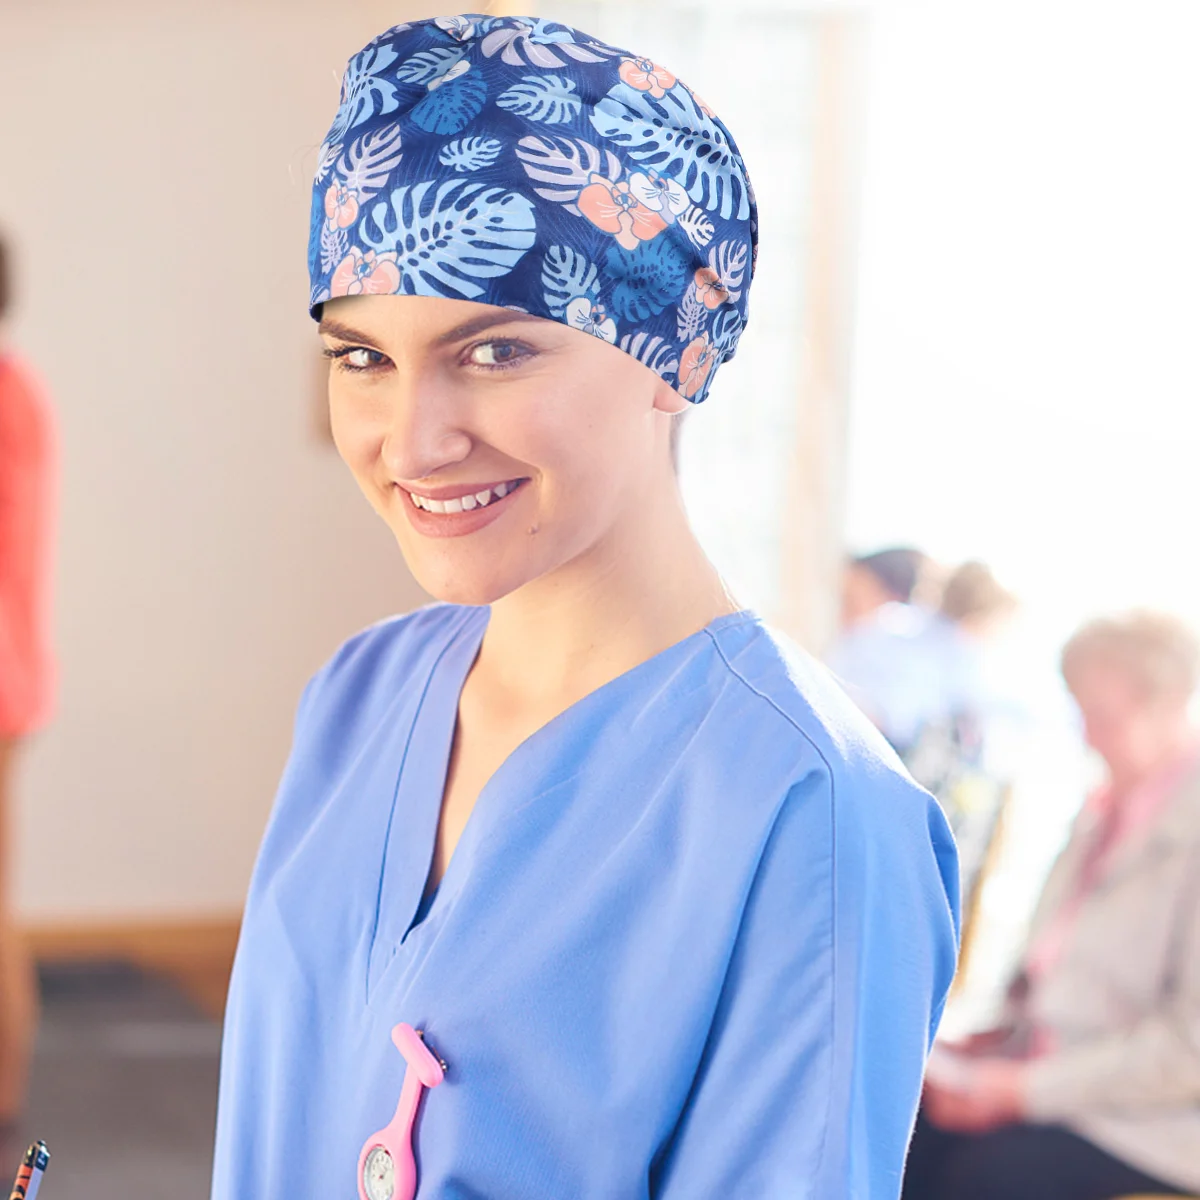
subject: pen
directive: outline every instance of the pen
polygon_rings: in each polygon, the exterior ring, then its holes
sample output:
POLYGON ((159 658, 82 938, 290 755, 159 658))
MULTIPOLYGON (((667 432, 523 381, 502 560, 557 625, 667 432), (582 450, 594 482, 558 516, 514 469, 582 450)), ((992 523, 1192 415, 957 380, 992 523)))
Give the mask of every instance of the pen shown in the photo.
POLYGON ((45 1170, 49 1160, 49 1152, 44 1142, 39 1140, 30 1145, 19 1168, 9 1200, 35 1200, 45 1170))

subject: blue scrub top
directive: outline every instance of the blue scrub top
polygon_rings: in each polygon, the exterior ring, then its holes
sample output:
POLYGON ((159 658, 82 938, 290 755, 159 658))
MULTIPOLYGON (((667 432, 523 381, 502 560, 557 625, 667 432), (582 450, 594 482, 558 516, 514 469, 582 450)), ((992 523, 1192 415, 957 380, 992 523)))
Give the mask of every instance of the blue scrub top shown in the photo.
POLYGON ((721 618, 583 698, 521 744, 483 789, 435 896, 422 907, 461 688, 487 628, 489 609, 437 604, 371 628, 349 641, 306 687, 297 715, 294 744, 252 880, 225 1019, 213 1200, 356 1197, 356 1163, 365 1138, 392 1120, 405 1068, 389 1034, 400 1020, 426 1031, 427 1043, 450 1064, 444 1084, 424 1095, 415 1136, 422 1200, 584 1200, 896 1197, 928 1049, 955 966, 957 917, 956 857, 939 808, 905 776, 890 750, 819 665, 788 647, 748 611, 721 618))

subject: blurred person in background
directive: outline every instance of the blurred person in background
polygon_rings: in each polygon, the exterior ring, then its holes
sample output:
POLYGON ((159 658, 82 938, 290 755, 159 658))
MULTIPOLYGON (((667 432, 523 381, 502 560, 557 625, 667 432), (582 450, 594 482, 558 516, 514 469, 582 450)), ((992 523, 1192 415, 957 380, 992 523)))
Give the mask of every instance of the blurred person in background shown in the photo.
POLYGON ((13 292, 8 248, 0 236, 0 1124, 11 1124, 23 1107, 36 1020, 37 996, 32 963, 14 922, 12 889, 14 806, 12 787, 19 752, 27 738, 47 723, 54 700, 55 666, 50 639, 51 571, 53 553, 57 460, 55 422, 45 392, 27 364, 8 347, 3 334, 13 292))
POLYGON ((915 737, 927 701, 920 690, 924 679, 919 668, 919 656, 914 653, 914 639, 926 628, 929 613, 914 603, 914 593, 933 565, 921 551, 908 547, 893 547, 848 559, 843 576, 841 631, 826 655, 826 662, 856 703, 896 749, 903 751, 915 737))
POLYGON ((945 582, 938 606, 911 638, 922 678, 915 686, 928 707, 916 717, 917 728, 903 755, 916 780, 939 795, 947 780, 964 762, 979 768, 985 761, 987 730, 999 706, 989 680, 988 652, 1016 607, 1016 598, 1001 585, 987 564, 969 560, 953 570, 945 582))
POLYGON ((936 1051, 931 1061, 918 1129, 910 1157, 904 1195, 911 1200, 1103 1200, 1137 1192, 1167 1194, 1200 1191, 1200 739, 1188 711, 1200 671, 1200 646, 1191 630, 1172 616, 1141 612, 1091 622, 1070 639, 1062 654, 1062 672, 1082 715, 1085 738, 1107 767, 1107 782, 1088 799, 1046 884, 1034 916, 1021 968, 1009 988, 999 1027, 936 1051))
POLYGON ((906 604, 910 603, 928 563, 926 556, 917 549, 905 547, 893 547, 849 559, 844 570, 841 612, 841 627, 846 633, 866 623, 886 605, 895 603, 906 604))
POLYGON ((923 704, 911 742, 902 749, 902 758, 913 777, 937 797, 947 815, 959 846, 961 880, 966 911, 971 915, 975 888, 994 840, 1004 800, 1015 773, 1013 732, 1023 715, 1015 699, 1003 696, 994 679, 994 654, 996 642, 1016 607, 1015 597, 1001 585, 990 568, 980 561, 968 561, 955 568, 946 579, 937 609, 911 640, 909 652, 914 659, 914 691, 923 704))

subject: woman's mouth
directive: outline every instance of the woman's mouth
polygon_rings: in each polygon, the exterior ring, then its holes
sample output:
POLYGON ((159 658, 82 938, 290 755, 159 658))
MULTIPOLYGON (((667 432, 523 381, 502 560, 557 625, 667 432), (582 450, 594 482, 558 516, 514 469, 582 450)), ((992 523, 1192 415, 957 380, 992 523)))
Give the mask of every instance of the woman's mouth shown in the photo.
POLYGON ((502 499, 520 486, 525 480, 517 479, 499 483, 479 490, 441 499, 437 499, 414 492, 409 493, 412 503, 418 508, 433 513, 457 513, 486 507, 494 501, 502 499))
POLYGON ((409 521, 417 532, 429 537, 454 537, 472 533, 495 521, 513 504, 515 495, 529 482, 528 478, 518 478, 491 484, 438 489, 441 495, 433 496, 405 489, 409 502, 405 507, 409 521))

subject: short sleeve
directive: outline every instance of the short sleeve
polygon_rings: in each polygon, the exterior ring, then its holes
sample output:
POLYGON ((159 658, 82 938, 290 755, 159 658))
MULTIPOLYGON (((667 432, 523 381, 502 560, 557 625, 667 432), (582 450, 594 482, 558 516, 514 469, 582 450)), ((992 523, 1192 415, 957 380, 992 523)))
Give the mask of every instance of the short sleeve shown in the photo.
POLYGON ((904 1159, 919 1099, 923 1069, 956 964, 958 909, 957 865, 951 835, 935 802, 898 775, 883 769, 857 783, 817 773, 794 788, 781 808, 755 877, 701 1066, 685 1111, 652 1181, 655 1200, 715 1200, 726 1197, 884 1200, 900 1195, 904 1159))

